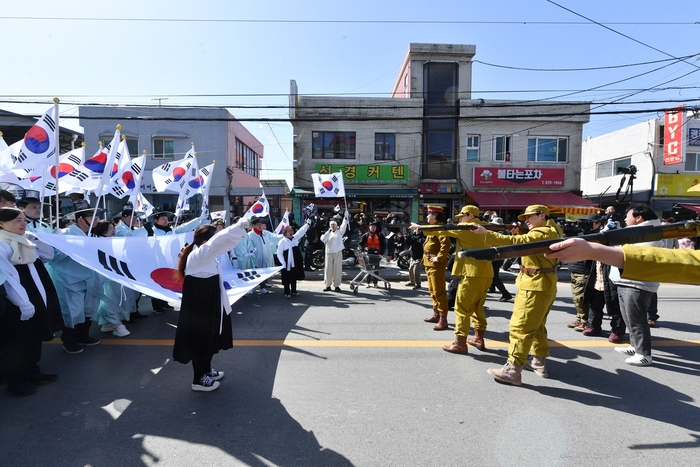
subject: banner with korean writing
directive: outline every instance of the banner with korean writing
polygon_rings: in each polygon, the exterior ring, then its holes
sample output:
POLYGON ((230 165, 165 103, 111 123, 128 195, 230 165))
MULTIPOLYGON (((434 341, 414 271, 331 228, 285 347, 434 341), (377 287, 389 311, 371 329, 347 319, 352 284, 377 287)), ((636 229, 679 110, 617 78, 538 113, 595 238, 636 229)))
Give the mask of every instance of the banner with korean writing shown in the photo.
POLYGON ((665 112, 664 121, 664 165, 678 164, 683 162, 683 135, 684 117, 683 106, 681 105, 665 112))
POLYGON ((700 192, 688 192, 689 188, 700 185, 700 174, 694 173, 687 173, 685 174, 656 174, 656 185, 654 191, 654 196, 660 197, 669 196, 679 196, 700 197, 700 192))
POLYGON ((358 165, 336 164, 315 164, 315 172, 322 174, 326 174, 342 172, 345 184, 406 184, 409 182, 409 165, 379 164, 358 165))
POLYGON ((565 169, 531 168, 514 168, 492 167, 475 167, 473 177, 473 185, 476 187, 505 187, 516 186, 520 187, 557 188, 562 188, 565 184, 565 169))

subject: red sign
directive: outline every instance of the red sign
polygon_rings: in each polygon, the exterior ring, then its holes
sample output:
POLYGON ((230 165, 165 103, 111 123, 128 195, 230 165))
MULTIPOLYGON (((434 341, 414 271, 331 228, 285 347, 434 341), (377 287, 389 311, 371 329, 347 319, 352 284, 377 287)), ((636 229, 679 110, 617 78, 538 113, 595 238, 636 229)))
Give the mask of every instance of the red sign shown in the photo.
POLYGON ((683 104, 672 110, 666 111, 664 121, 664 165, 668 165, 681 163, 683 159, 682 142, 683 144, 683 117, 684 119, 683 104))
POLYGON ((562 188, 565 184, 565 169, 531 168, 514 168, 492 167, 478 167, 474 169, 473 183, 475 187, 507 187, 511 186, 526 187, 551 188, 562 188))

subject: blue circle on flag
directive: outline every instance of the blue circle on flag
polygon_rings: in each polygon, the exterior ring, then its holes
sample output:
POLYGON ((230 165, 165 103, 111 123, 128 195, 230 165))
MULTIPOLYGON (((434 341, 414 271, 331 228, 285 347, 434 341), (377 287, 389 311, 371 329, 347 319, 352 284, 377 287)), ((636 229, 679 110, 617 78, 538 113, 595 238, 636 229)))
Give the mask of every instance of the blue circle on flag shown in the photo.
POLYGON ((50 148, 50 139, 48 133, 42 128, 38 126, 34 126, 25 134, 24 143, 25 147, 31 152, 35 154, 43 154, 50 148))

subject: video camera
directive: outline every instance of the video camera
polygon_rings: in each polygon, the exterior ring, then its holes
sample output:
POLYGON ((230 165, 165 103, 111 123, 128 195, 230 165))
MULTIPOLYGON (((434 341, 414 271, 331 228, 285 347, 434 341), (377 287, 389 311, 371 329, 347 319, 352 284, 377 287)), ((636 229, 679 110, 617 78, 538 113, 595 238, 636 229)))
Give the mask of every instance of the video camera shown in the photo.
POLYGON ((617 174, 624 174, 635 175, 637 172, 637 167, 633 165, 628 166, 630 167, 618 167, 617 170, 617 174))

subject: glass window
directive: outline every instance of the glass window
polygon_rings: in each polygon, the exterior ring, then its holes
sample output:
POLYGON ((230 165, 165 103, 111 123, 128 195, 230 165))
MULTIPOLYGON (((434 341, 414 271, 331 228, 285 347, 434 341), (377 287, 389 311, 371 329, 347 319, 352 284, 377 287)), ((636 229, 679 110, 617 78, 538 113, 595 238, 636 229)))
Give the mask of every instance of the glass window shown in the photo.
POLYGON ((174 141, 172 140, 153 138, 153 159, 174 159, 174 141))
MULTIPOLYGON (((140 155, 138 152, 138 139, 128 138, 126 139, 128 151, 132 157, 136 157, 140 155)), ((107 138, 103 138, 102 141, 103 147, 105 147, 111 143, 112 137, 107 138)))
POLYGON ((568 138, 544 137, 528 138, 528 154, 527 158, 528 162, 555 162, 566 163, 568 159, 568 138))
POLYGON ((698 163, 700 159, 698 156, 698 153, 686 153, 685 166, 684 170, 687 172, 699 172, 698 163))
POLYGON ((375 133, 375 160, 395 160, 395 134, 381 133, 375 133))
POLYGON ((466 160, 469 162, 479 162, 479 153, 480 135, 468 135, 466 142, 466 156, 467 156, 466 160))
POLYGON ((253 150, 237 138, 235 144, 236 149, 235 166, 240 169, 253 176, 259 179, 259 155, 253 150))
POLYGON ((499 162, 511 162, 511 136, 495 136, 493 139, 493 160, 499 162))
POLYGON ((319 131, 317 132, 312 132, 312 158, 347 159, 355 159, 355 132, 325 132, 319 131))
POLYGON ((631 157, 628 157, 620 159, 598 163, 596 166, 596 179, 611 177, 617 175, 618 168, 625 168, 631 166, 631 157))

